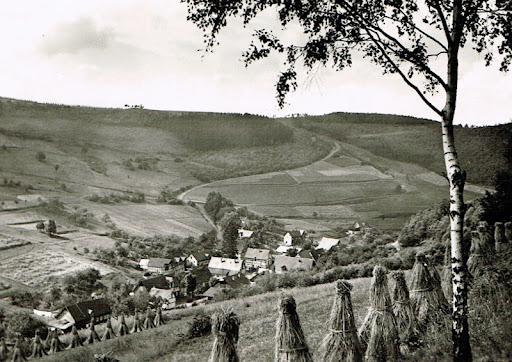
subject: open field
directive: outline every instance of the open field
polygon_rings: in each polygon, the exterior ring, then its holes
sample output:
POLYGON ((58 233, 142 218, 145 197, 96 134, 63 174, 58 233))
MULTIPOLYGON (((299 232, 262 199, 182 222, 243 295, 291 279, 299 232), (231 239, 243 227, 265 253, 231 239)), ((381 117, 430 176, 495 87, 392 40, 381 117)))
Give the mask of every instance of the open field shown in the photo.
POLYGON ((12 257, 0 264, 0 275, 26 285, 40 288, 44 288, 52 278, 59 278, 88 268, 93 267, 99 270, 101 274, 107 274, 115 271, 113 269, 105 265, 61 251, 40 247, 36 248, 28 252, 18 256, 12 257))
MULTIPOLYGON (((329 230, 339 227, 345 227, 358 220, 363 220, 383 230, 399 230, 407 218, 414 213, 448 197, 445 181, 441 176, 415 165, 386 159, 341 141, 339 151, 332 157, 305 167, 264 175, 250 176, 219 181, 194 188, 185 195, 185 199, 203 203, 210 192, 217 191, 238 205, 245 205, 254 212, 276 218, 289 223, 292 218, 296 220, 290 224, 298 227, 316 231, 329 230)), ((466 192, 466 200, 478 197, 478 193, 466 192)), ((474 188, 481 193, 482 189, 474 188)))
POLYGON ((95 214, 98 219, 101 219, 103 215, 108 214, 110 218, 116 227, 129 233, 135 235, 144 236, 174 234, 184 237, 189 236, 198 236, 211 230, 211 227, 198 210, 190 206, 182 205, 184 206, 161 204, 132 204, 128 203, 109 205, 98 203, 87 203, 86 206, 89 211, 95 214))

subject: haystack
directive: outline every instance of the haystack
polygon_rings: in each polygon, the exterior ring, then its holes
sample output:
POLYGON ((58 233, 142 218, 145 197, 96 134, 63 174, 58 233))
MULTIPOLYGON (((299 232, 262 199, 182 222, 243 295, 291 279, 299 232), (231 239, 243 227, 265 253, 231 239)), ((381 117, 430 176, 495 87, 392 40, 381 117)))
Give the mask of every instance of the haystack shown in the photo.
POLYGON ((355 362, 363 360, 363 352, 357 334, 351 300, 351 295, 352 285, 346 281, 338 280, 336 283, 336 292, 328 323, 329 330, 322 343, 321 348, 323 361, 337 362, 338 361, 351 361, 355 362))
POLYGON ((451 252, 451 245, 447 243, 444 256, 444 261, 442 273, 442 289, 449 302, 452 298, 453 292, 452 279, 452 275, 451 252))
POLYGON ((25 354, 24 348, 23 343, 24 345, 23 339, 20 334, 17 339, 14 347, 12 356, 11 361, 12 362, 18 362, 25 361, 27 360, 27 356, 25 354))
POLYGON ((82 343, 79 335, 75 325, 73 325, 71 333, 71 342, 67 348, 65 349, 70 349, 82 346, 82 343))
POLYGON ((92 344, 95 342, 99 342, 100 340, 99 336, 95 330, 95 319, 93 314, 92 313, 89 329, 89 334, 85 343, 88 344, 92 344))
POLYGON ((121 336, 129 334, 129 330, 127 324, 126 325, 124 314, 121 314, 120 319, 120 324, 119 328, 118 335, 121 336))
POLYGON ((145 318, 143 324, 143 328, 146 329, 154 328, 153 320, 151 314, 151 310, 149 306, 147 309, 145 318))
POLYGON ((214 341, 211 353, 209 358, 209 362, 238 362, 239 358, 237 353, 236 346, 239 336, 239 329, 240 321, 231 308, 226 310, 221 310, 215 313, 212 317, 212 330, 214 337, 214 341))
POLYGON ((65 349, 62 343, 59 338, 58 333, 55 331, 51 331, 53 332, 49 332, 53 335, 51 336, 49 352, 51 354, 59 352, 65 349))
POLYGON ((9 352, 4 338, 2 338, 4 337, 0 338, 0 360, 7 360, 8 352, 9 352))
POLYGON ((360 340, 364 347, 367 346, 366 353, 366 359, 370 361, 375 361, 398 360, 400 357, 398 328, 392 310, 392 305, 387 283, 386 269, 381 266, 374 266, 373 275, 370 288, 370 307, 367 315, 359 332, 360 340))
POLYGON ((472 232, 470 255, 467 262, 468 270, 474 278, 482 273, 482 268, 491 264, 492 260, 489 255, 490 247, 487 242, 485 233, 472 232), (484 238, 482 241, 481 234, 484 238))
POLYGON ((486 221, 480 221, 477 229, 478 233, 481 243, 481 245, 485 251, 485 252, 489 257, 494 258, 495 256, 496 250, 494 238, 491 232, 491 229, 486 221))
POLYGON ((46 352, 45 350, 39 334, 39 331, 36 331, 33 343, 32 344, 32 352, 30 356, 32 358, 39 358, 44 356, 48 354, 46 352))
POLYGON ((153 323, 155 327, 158 327, 164 324, 163 318, 162 315, 162 309, 160 308, 158 308, 154 319, 153 323))
POLYGON ((433 288, 437 296, 439 303, 439 307, 444 314, 450 314, 450 305, 447 300, 443 290, 441 282, 441 278, 433 262, 433 260, 430 256, 426 257, 428 270, 432 278, 432 282, 433 288))
POLYGON ((107 320, 104 334, 103 335, 101 340, 103 341, 111 339, 116 337, 112 328, 110 317, 107 320))
POLYGON ((501 252, 505 251, 508 247, 508 241, 505 235, 505 231, 504 224, 501 222, 496 222, 495 225, 495 232, 494 236, 496 249, 497 252, 501 252))
POLYGON ((405 353, 420 346, 420 335, 418 323, 411 304, 409 293, 404 274, 402 271, 396 271, 391 274, 393 280, 394 280, 392 292, 392 309, 397 325, 399 335, 401 352, 405 353))
POLYGON ((134 317, 134 323, 132 328, 130 331, 130 333, 136 333, 142 331, 143 329, 142 323, 140 319, 138 311, 136 309, 134 317))
POLYGON ((296 302, 292 296, 283 296, 280 301, 277 323, 276 324, 275 351, 275 362, 312 362, 313 360, 308 347, 296 310, 296 302))
POLYGON ((510 221, 505 223, 505 235, 508 242, 508 243, 512 243, 512 221, 511 223, 510 221))
POLYGON ((50 345, 51 339, 52 334, 50 330, 48 329, 46 337, 43 343, 43 345, 45 349, 49 349, 50 345))

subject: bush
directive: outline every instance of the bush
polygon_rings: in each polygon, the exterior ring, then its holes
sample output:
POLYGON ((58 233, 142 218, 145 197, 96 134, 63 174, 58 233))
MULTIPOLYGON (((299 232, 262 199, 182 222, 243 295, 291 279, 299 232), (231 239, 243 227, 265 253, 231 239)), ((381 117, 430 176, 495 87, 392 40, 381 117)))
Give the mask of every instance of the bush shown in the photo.
POLYGON ((37 308, 41 300, 41 295, 37 293, 33 293, 29 291, 17 290, 10 294, 12 304, 19 307, 31 309, 37 308))
POLYGON ((39 150, 36 154, 36 159, 40 162, 44 162, 46 160, 46 156, 44 152, 40 151, 39 150))
POLYGON ((197 314, 194 318, 192 322, 189 322, 189 327, 185 336, 187 338, 194 338, 203 336, 211 333, 211 320, 209 316, 202 314, 197 314))

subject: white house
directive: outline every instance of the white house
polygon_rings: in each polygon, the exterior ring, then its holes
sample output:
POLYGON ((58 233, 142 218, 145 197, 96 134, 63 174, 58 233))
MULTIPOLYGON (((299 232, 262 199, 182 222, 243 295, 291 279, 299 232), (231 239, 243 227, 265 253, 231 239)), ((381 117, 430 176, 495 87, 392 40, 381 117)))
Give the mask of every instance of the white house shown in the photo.
POLYGON ((314 249, 318 250, 322 249, 326 251, 328 251, 333 247, 337 245, 340 241, 340 239, 338 239, 323 237, 320 241, 318 246, 314 249))
POLYGON ((296 244, 304 239, 305 235, 305 230, 293 230, 286 233, 283 238, 283 244, 289 246, 296 244))
POLYGON ((160 297, 163 301, 162 309, 171 309, 176 307, 176 297, 174 291, 170 289, 161 289, 154 287, 153 286, 149 292, 149 296, 160 297))
POLYGON ((234 259, 218 257, 212 257, 208 265, 208 269, 212 275, 223 276, 231 276, 240 273, 243 266, 243 261, 239 259, 234 259))
POLYGON ((140 268, 144 270, 147 270, 148 269, 149 259, 141 259, 139 263, 140 268))
POLYGON ((196 267, 203 265, 208 265, 209 259, 208 254, 202 253, 191 253, 186 259, 187 264, 196 267))

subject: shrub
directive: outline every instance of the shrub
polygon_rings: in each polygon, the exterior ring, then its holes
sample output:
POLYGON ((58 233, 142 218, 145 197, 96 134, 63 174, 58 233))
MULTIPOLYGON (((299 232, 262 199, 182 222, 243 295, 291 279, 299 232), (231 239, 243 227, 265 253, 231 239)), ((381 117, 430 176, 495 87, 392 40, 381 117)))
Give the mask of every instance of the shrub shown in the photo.
POLYGON ((40 162, 44 162, 46 159, 46 154, 44 152, 40 151, 39 150, 36 154, 36 159, 40 162))
POLYGON ((194 338, 203 336, 211 333, 211 320, 209 316, 202 314, 197 314, 191 322, 189 322, 189 326, 187 332, 185 336, 187 338, 194 338))

